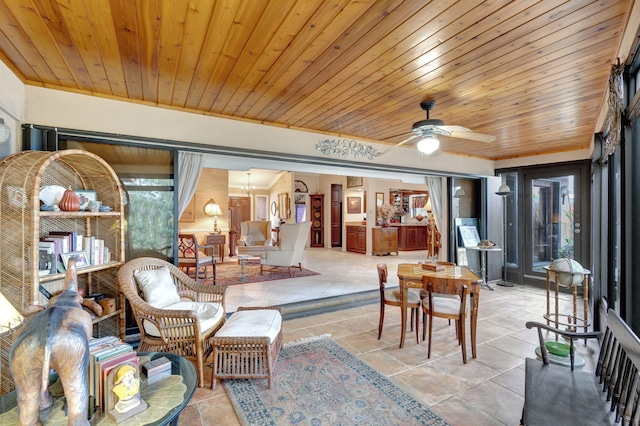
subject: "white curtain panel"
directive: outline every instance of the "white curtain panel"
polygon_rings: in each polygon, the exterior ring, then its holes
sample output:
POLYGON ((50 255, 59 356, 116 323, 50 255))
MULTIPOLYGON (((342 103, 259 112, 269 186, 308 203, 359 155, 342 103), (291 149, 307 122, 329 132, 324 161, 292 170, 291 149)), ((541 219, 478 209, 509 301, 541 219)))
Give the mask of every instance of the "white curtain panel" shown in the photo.
POLYGON ((205 160, 205 155, 201 153, 196 153, 179 151, 178 156, 178 217, 180 217, 186 208, 196 190, 198 182, 204 166, 205 160))
POLYGON ((431 177, 427 176, 427 184, 429 188, 429 192, 435 224, 438 230, 442 230, 441 226, 442 222, 442 179, 441 177, 431 177))

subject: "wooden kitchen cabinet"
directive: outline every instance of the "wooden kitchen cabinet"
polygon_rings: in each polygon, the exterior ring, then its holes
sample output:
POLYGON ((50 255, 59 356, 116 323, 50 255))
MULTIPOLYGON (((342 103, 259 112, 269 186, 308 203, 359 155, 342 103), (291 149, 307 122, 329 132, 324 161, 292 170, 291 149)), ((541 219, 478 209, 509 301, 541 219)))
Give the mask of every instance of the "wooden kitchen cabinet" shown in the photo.
POLYGON ((392 253, 398 254, 398 228, 394 227, 390 227, 386 228, 372 228, 372 255, 382 255, 392 253))
POLYGON ((366 226, 346 226, 347 241, 346 250, 350 252, 365 254, 366 252, 366 226))
POLYGON ((398 249, 403 251, 420 250, 427 250, 429 246, 428 241, 428 235, 427 226, 402 226, 398 227, 398 249))

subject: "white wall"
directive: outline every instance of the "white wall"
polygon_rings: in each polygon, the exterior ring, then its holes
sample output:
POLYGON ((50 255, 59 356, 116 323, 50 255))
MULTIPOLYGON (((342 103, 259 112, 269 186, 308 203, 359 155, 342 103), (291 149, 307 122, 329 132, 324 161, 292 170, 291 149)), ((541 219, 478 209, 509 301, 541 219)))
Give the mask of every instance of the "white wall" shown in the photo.
POLYGON ((25 86, 4 63, 0 61, 0 116, 4 121, 5 124, 11 128, 11 135, 8 141, 0 144, 0 159, 18 151, 21 144, 21 137, 20 127, 23 121, 23 117, 25 108, 25 86))

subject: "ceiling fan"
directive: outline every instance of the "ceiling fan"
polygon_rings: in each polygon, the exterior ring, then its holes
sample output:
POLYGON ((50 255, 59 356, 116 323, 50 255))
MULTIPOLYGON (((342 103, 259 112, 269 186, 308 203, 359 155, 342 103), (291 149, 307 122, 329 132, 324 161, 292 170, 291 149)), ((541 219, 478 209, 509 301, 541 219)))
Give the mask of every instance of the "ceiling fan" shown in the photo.
POLYGON ((429 114, 436 104, 436 101, 424 101, 420 103, 420 107, 426 111, 426 119, 413 123, 412 130, 413 135, 393 146, 378 154, 380 156, 395 148, 413 140, 420 138, 416 145, 419 151, 427 155, 432 154, 438 150, 440 145, 437 135, 471 140, 481 142, 489 143, 495 141, 495 136, 476 133, 465 127, 454 125, 445 125, 444 121, 437 119, 430 119, 429 114))

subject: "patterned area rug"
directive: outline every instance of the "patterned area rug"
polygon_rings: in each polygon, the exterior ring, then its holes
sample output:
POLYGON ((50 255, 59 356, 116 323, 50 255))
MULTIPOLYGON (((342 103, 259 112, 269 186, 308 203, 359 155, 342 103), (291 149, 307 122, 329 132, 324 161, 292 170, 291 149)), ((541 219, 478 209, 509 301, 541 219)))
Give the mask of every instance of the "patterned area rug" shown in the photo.
POLYGON ((245 281, 241 281, 242 271, 241 266, 235 261, 221 263, 217 263, 216 268, 216 283, 222 285, 231 285, 252 283, 293 278, 306 277, 315 275, 319 275, 319 273, 303 268, 301 272, 297 267, 292 269, 293 273, 293 277, 289 276, 289 271, 287 267, 279 267, 272 271, 266 271, 270 268, 265 268, 264 274, 260 274, 259 259, 256 263, 255 261, 246 262, 244 270, 245 281))
POLYGON ((245 425, 336 425, 340 424, 387 425, 448 425, 446 421, 437 416, 431 410, 396 386, 392 382, 328 337, 283 347, 277 361, 272 388, 267 390, 267 380, 223 380, 222 383, 241 423, 245 425))

